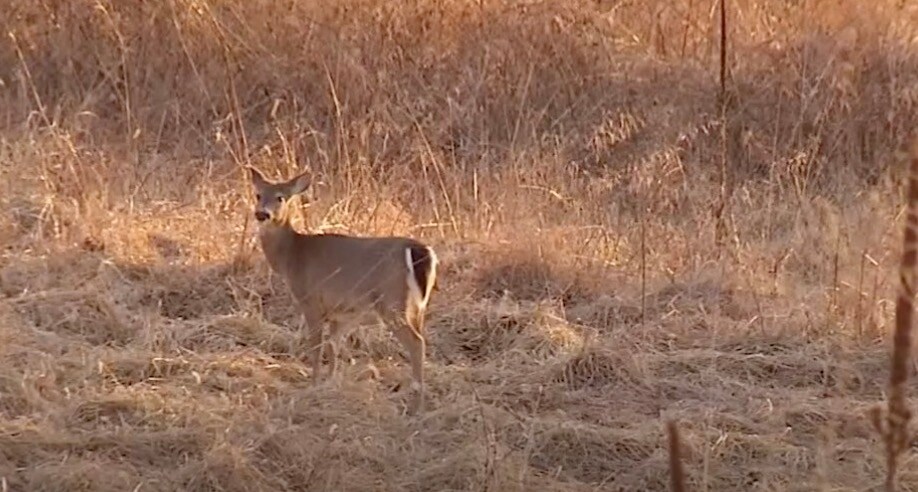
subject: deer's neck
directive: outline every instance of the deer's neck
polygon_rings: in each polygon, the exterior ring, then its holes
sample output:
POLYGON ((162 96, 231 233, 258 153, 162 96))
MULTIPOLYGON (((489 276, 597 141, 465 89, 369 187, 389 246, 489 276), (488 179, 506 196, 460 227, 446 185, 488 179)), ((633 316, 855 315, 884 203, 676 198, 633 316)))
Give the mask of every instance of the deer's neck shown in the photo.
POLYGON ((285 261, 292 256, 290 254, 293 250, 295 240, 298 235, 287 220, 279 222, 270 222, 264 225, 260 225, 259 236, 263 251, 268 262, 272 269, 281 274, 286 271, 285 261))

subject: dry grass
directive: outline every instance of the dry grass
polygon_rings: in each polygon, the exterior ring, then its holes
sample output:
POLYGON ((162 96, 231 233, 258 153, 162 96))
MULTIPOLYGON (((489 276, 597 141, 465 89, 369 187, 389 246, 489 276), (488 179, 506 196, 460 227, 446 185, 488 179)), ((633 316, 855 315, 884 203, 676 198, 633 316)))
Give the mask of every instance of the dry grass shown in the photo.
MULTIPOLYGON (((731 0, 725 114, 721 114, 717 2, 497 1, 340 2, 40 0, 4 3, 0 13, 0 176, 0 481, 4 490, 663 490, 669 486, 666 421, 677 421, 687 490, 872 490, 884 483, 885 457, 867 412, 885 397, 904 200, 904 146, 918 125, 918 9, 909 2, 731 0), (416 419, 404 415, 407 368, 396 344, 384 330, 372 326, 350 337, 343 380, 313 388, 286 289, 268 271, 254 240, 243 164, 254 164, 276 177, 310 165, 326 183, 301 225, 312 229, 419 236, 437 247, 444 265, 430 317, 429 413, 416 419)), ((918 491, 918 465, 908 449, 899 460, 899 488, 918 491)))

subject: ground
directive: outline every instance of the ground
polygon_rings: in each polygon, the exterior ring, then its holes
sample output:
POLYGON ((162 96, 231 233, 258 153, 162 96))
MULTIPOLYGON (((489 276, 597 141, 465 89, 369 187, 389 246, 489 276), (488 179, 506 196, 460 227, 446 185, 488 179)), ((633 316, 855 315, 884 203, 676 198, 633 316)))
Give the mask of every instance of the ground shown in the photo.
MULTIPOLYGON (((718 2, 460 2, 263 2, 175 0, 163 2, 41 1, 0 6, 0 116, 0 483, 3 491, 300 490, 665 490, 670 486, 666 423, 677 422, 690 490, 874 490, 883 486, 886 470, 883 442, 873 422, 885 403, 901 236, 905 148, 918 123, 918 8, 908 3, 728 1, 726 79, 721 80, 718 2), (349 337, 341 377, 314 386, 296 310, 282 281, 268 269, 256 239, 246 164, 279 179, 309 167, 321 182, 295 223, 301 230, 418 237, 437 249, 442 267, 428 315, 427 410, 419 416, 406 413, 410 372, 400 347, 383 327, 368 323, 349 337)), ((903 490, 918 490, 918 464, 906 451, 899 474, 903 490)))

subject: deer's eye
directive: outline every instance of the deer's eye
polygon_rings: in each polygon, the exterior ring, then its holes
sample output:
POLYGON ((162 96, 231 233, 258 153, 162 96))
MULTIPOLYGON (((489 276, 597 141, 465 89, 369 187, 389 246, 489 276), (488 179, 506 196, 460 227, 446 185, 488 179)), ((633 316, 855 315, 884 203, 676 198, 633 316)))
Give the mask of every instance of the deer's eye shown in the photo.
POLYGON ((278 196, 277 199, 278 202, 281 203, 284 201, 284 197, 282 196, 278 196))
POLYGON ((261 194, 256 194, 256 196, 255 194, 256 200, 261 200, 261 194))

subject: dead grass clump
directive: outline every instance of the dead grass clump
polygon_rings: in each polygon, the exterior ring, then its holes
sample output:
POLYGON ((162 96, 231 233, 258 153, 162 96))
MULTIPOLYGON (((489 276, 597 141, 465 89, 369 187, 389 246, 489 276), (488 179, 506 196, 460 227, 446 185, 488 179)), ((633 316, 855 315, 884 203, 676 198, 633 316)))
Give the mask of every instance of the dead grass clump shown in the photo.
POLYGON ((149 431, 129 428, 117 430, 82 430, 74 434, 65 429, 59 429, 49 421, 40 426, 5 424, 0 431, 0 462, 11 463, 21 470, 34 469, 43 465, 66 462, 68 458, 104 459, 108 458, 142 467, 175 468, 183 462, 200 455, 210 440, 201 428, 192 428, 149 431))
POLYGON ((151 247, 163 261, 174 261, 188 256, 187 247, 183 242, 163 233, 149 233, 148 240, 151 247))
POLYGON ((227 283, 228 265, 202 269, 169 269, 163 272, 151 272, 150 278, 142 279, 145 292, 139 302, 144 305, 156 306, 164 317, 184 320, 190 320, 212 315, 225 314, 236 304, 232 290, 227 283))
POLYGON ((784 423, 793 433, 791 437, 795 439, 798 444, 812 444, 812 440, 823 440, 830 438, 846 440, 851 439, 861 439, 870 440, 875 437, 875 431, 867 417, 868 405, 861 403, 853 403, 843 398, 834 397, 822 400, 818 402, 801 402, 788 409, 783 416, 784 423))
POLYGON ((235 393, 239 402, 264 403, 258 398, 275 395, 288 388, 289 383, 304 383, 309 379, 302 364, 280 362, 270 357, 255 353, 229 353, 210 358, 195 375, 195 380, 199 380, 203 388, 219 392, 235 393))
POLYGON ((841 361, 826 361, 823 355, 798 351, 776 355, 757 353, 746 354, 707 349, 688 349, 657 358, 651 364, 656 375, 661 378, 669 380, 692 378, 712 384, 726 384, 729 380, 759 387, 819 388, 823 394, 843 394, 853 391, 864 391, 866 383, 865 376, 857 367, 841 361))
POLYGON ((644 372, 635 356, 624 350, 615 350, 610 348, 591 346, 585 348, 559 366, 554 377, 555 381, 565 384, 568 388, 577 390, 584 389, 597 389, 609 385, 627 384, 640 386, 645 384, 644 372))
MULTIPOLYGON (((10 198, 3 204, 3 208, 11 213, 11 222, 14 229, 15 233, 25 235, 29 234, 39 225, 42 212, 42 208, 34 200, 21 196, 15 196, 10 198)), ((10 231, 10 235, 5 237, 13 236, 12 231, 10 231)))
POLYGON ((136 468, 113 459, 106 460, 95 457, 71 458, 65 461, 56 463, 44 463, 40 466, 27 469, 21 475, 21 481, 16 479, 10 484, 14 490, 18 490, 17 484, 23 490, 47 492, 66 491, 88 491, 112 492, 130 490, 136 490, 143 485, 146 480, 139 475, 136 468))
POLYGON ((214 316, 208 319, 178 325, 173 333, 175 345, 199 352, 213 352, 231 350, 237 347, 256 347, 267 353, 298 355, 293 350, 299 337, 299 324, 289 327, 278 326, 255 317, 244 317, 232 316, 214 316))
POLYGON ((392 433, 402 432, 404 422, 397 418, 398 410, 389 398, 391 395, 377 391, 375 385, 371 383, 343 380, 342 384, 323 384, 316 386, 307 385, 296 388, 289 388, 282 402, 277 400, 267 416, 284 418, 290 425, 303 425, 317 432, 329 432, 332 427, 353 432, 362 432, 382 426, 392 433), (340 413, 343 407, 350 409, 347 413, 340 413))
MULTIPOLYGON (((500 406, 487 403, 467 394, 450 393, 421 423, 406 422, 408 428, 389 433, 387 442, 374 442, 378 447, 367 450, 370 455, 383 454, 390 446, 407 451, 398 465, 404 472, 392 477, 390 489, 421 488, 425 490, 521 490, 521 482, 526 480, 525 457, 516 452, 518 444, 523 445, 524 437, 520 435, 520 427, 510 412, 500 406), (401 443, 398 435, 404 431, 410 432, 413 437, 406 443, 401 443), (431 450, 422 454, 411 453, 412 447, 431 450), (419 424, 426 430, 419 433, 419 424)), ((384 459, 378 463, 383 476, 390 475, 384 471, 389 465, 384 459)), ((450 377, 449 383, 469 385, 468 381, 460 382, 450 377)))
POLYGON ((460 355, 473 362, 514 355, 535 360, 542 360, 577 349, 583 345, 583 329, 569 323, 557 313, 553 306, 546 303, 516 302, 509 299, 479 302, 475 308, 463 313, 457 311, 455 319, 438 319, 437 324, 437 350, 448 352, 448 358, 460 355))
POLYGON ((115 395, 89 399, 77 403, 66 417, 67 424, 76 428, 91 430, 109 427, 144 428, 150 427, 153 422, 150 418, 162 415, 165 411, 161 401, 155 401, 148 397, 136 394, 129 395, 115 395))
POLYGON ((425 468, 417 480, 436 488, 430 490, 472 490, 482 486, 481 476, 482 472, 482 465, 488 460, 480 446, 468 446, 470 447, 455 454, 451 453, 448 459, 425 468))
POLYGON ((267 475, 257 467, 253 460, 251 452, 237 445, 226 443, 220 443, 208 450, 201 460, 190 463, 178 472, 181 478, 181 488, 185 490, 206 490, 232 492, 245 492, 255 490, 281 490, 281 484, 278 478, 267 475))
POLYGON ((638 298, 637 302, 629 302, 618 297, 606 294, 602 294, 593 299, 568 306, 564 309, 565 317, 572 322, 591 327, 602 332, 609 332, 620 327, 628 328, 641 322, 641 307, 638 298))
POLYGON ((183 321, 192 321, 191 327, 210 324, 212 320, 240 312, 258 312, 273 323, 282 324, 294 332, 298 325, 300 313, 283 282, 279 277, 271 275, 260 251, 250 251, 229 261, 222 261, 211 264, 167 264, 153 263, 121 264, 117 266, 118 281, 125 282, 120 292, 127 302, 142 306, 145 310, 154 306, 158 314, 170 322, 183 321))
MULTIPOLYGON (((402 429, 381 429, 377 432, 373 432, 361 422, 350 428, 333 425, 327 428, 288 428, 278 429, 258 438, 258 443, 253 453, 254 458, 272 479, 282 484, 281 490, 305 484, 312 484, 319 489, 348 490, 391 490, 409 488, 421 483, 430 490, 443 490, 433 483, 440 481, 440 477, 418 477, 420 471, 408 463, 412 462, 416 465, 428 457, 424 456, 407 457, 406 442, 399 439, 398 434, 402 429)), ((422 467, 427 471, 433 467, 422 467)))
POLYGON ((508 452, 500 442, 496 443, 490 449, 476 442, 470 442, 461 447, 449 449, 448 459, 429 460, 423 470, 412 477, 410 482, 404 481, 399 485, 403 487, 422 483, 427 490, 527 490, 516 480, 522 465, 516 457, 507 456, 508 452))
POLYGON ((264 319, 294 333, 298 330, 302 314, 291 296, 287 287, 280 278, 273 276, 270 283, 266 283, 266 288, 253 291, 248 291, 241 293, 237 292, 236 297, 240 299, 244 298, 245 306, 253 306, 262 313, 264 319))
POLYGON ((86 434, 76 434, 70 441, 67 452, 89 456, 108 456, 130 462, 144 468, 151 467, 162 470, 174 470, 186 463, 202 456, 207 448, 213 441, 214 432, 209 422, 205 426, 200 419, 193 424, 158 430, 126 428, 105 431, 98 429, 86 434))
MULTIPOLYGON (((230 391, 237 403, 263 404, 266 395, 277 395, 290 385, 304 383, 310 378, 302 361, 282 361, 257 351, 243 351, 178 355, 158 355, 151 353, 134 353, 131 357, 105 356, 98 358, 89 378, 111 383, 118 387, 148 384, 157 387, 168 381, 193 386, 203 396, 209 392, 221 396, 230 391)), ((171 387, 167 384, 158 391, 168 392, 171 387)))
POLYGON ((641 432, 603 428, 564 422, 552 423, 544 422, 535 431, 535 444, 529 462, 532 467, 546 473, 554 473, 581 482, 610 486, 618 483, 640 485, 645 489, 663 490, 666 483, 666 476, 654 477, 648 474, 635 481, 635 477, 643 475, 641 468, 654 456, 660 454, 661 445, 641 432), (644 479, 650 482, 641 483, 644 479))
POLYGON ((122 310, 103 294, 78 291, 53 291, 46 294, 17 299, 15 305, 18 312, 29 322, 38 329, 76 338, 95 345, 104 345, 109 344, 122 345, 130 341, 135 336, 135 329, 128 321, 122 310))
POLYGON ((14 418, 31 413, 39 404, 40 398, 36 401, 36 392, 27 386, 27 382, 16 373, 8 374, 0 374, 0 414, 8 418, 14 418))
POLYGON ((95 275, 100 266, 101 258, 97 255, 88 253, 78 254, 61 251, 52 251, 45 253, 17 253, 14 257, 6 255, 0 263, 0 292, 11 297, 55 290, 72 291, 95 275))
POLYGON ((766 435, 744 434, 728 435, 716 449, 719 464, 717 471, 712 474, 717 477, 711 488, 739 490, 756 486, 784 490, 791 488, 790 475, 806 476, 814 471, 817 465, 815 451, 809 448, 792 444, 766 435))
POLYGON ((327 461, 328 457, 329 435, 324 433, 308 432, 299 431, 287 428, 271 432, 261 438, 255 450, 262 467, 272 476, 283 484, 282 488, 295 487, 295 484, 315 483, 323 474, 328 473, 327 461))
POLYGON ((155 295, 160 306, 162 315, 168 318, 183 320, 193 320, 215 315, 225 315, 238 310, 241 302, 237 297, 238 293, 234 288, 232 276, 227 271, 215 274, 206 274, 197 278, 197 284, 187 285, 186 289, 176 288, 168 288, 160 291, 155 295))
POLYGON ((480 270, 476 281, 476 292, 487 297, 498 298, 507 295, 523 301, 538 301, 548 299, 556 299, 566 304, 570 304, 595 297, 594 279, 589 280, 583 272, 558 258, 536 257, 532 251, 508 251, 503 253, 493 252, 487 254, 491 257, 480 270))
POLYGON ((750 296, 744 296, 742 292, 730 286, 728 279, 718 278, 712 273, 698 274, 696 278, 685 281, 678 281, 665 286, 655 293, 650 294, 650 310, 657 315, 664 315, 676 312, 682 315, 701 314, 706 315, 722 315, 731 319, 747 321, 757 313, 756 306, 750 296))
POLYGON ((190 373, 195 369, 194 357, 190 355, 158 355, 152 352, 140 351, 124 351, 117 353, 107 353, 99 354, 93 373, 95 377, 100 377, 105 380, 110 380, 120 385, 128 386, 146 381, 150 379, 167 379, 180 377, 190 373))

